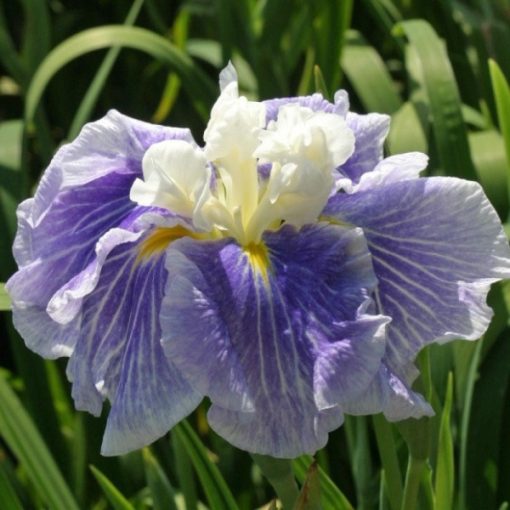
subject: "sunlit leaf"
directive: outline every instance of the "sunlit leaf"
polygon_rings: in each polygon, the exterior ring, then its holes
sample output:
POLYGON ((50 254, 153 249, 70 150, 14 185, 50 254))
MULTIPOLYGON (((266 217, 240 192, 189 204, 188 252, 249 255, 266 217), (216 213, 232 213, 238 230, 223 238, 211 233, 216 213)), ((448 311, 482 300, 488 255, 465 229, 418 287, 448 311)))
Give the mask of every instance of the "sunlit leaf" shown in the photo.
POLYGON ((342 67, 364 107, 368 111, 391 114, 395 112, 401 107, 402 103, 394 84, 384 63, 375 49, 367 43, 360 33, 350 30, 347 34, 346 42, 342 58, 342 67))
POLYGON ((445 173, 450 175, 476 180, 476 173, 470 155, 466 129, 462 115, 462 106, 454 74, 443 43, 429 23, 423 20, 410 20, 399 23, 397 33, 405 34, 415 50, 422 69, 423 84, 426 91, 429 103, 435 142, 439 156, 440 163, 445 173))
POLYGON ((179 74, 187 92, 197 108, 204 116, 208 116, 209 109, 217 95, 216 86, 205 73, 199 69, 185 53, 179 50, 166 39, 143 28, 111 25, 86 30, 70 37, 50 52, 41 65, 34 76, 27 93, 25 115, 27 122, 32 121, 38 105, 46 87, 51 79, 63 66, 82 55, 97 50, 114 46, 124 46, 142 51, 170 67, 179 74))

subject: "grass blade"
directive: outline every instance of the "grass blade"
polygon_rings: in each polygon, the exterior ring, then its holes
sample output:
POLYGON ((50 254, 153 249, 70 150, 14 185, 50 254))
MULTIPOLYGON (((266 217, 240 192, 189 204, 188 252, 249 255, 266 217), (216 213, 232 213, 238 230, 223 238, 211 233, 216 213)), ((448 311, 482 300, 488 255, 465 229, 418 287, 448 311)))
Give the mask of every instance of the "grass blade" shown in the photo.
POLYGON ((465 448, 465 479, 461 487, 465 490, 464 508, 474 509, 483 508, 496 508, 498 503, 498 485, 506 486, 507 482, 504 471, 499 472, 498 467, 501 451, 502 438, 508 434, 503 428, 507 392, 510 387, 510 344, 508 340, 509 328, 502 332, 481 364, 472 399, 472 408, 469 417, 469 428, 465 448))
POLYGON ((321 8, 313 23, 315 33, 317 62, 322 71, 326 85, 329 90, 337 90, 340 82, 341 72, 340 63, 342 59, 342 53, 345 42, 345 35, 351 23, 353 4, 353 0, 345 0, 341 2, 317 2, 321 8))
POLYGON ((135 510, 131 504, 103 473, 93 466, 91 464, 90 468, 94 476, 101 487, 103 492, 112 506, 114 510, 135 510))
POLYGON ((414 104, 407 100, 392 116, 390 131, 387 141, 390 154, 397 154, 407 152, 416 151, 428 153, 428 141, 419 115, 414 104))
MULTIPOLYGON (((8 471, 6 470, 4 465, 5 461, 0 460, 0 501, 2 504, 2 510, 23 510, 23 506, 18 496, 9 476, 8 471)), ((5 455, 4 451, 0 450, 0 455, 5 455)))
POLYGON ((393 114, 403 105, 389 73, 383 61, 375 49, 366 42, 359 32, 350 30, 347 34, 342 60, 342 69, 349 80, 366 111, 393 114))
POLYGON ((450 416, 452 407, 453 395, 453 376, 451 372, 448 377, 446 396, 442 414, 439 432, 439 439, 437 457, 437 463, 435 473, 435 495, 438 508, 453 508, 454 492, 454 465, 453 442, 452 434, 450 426, 450 416))
POLYGON ((19 85, 23 87, 26 85, 27 74, 25 66, 17 52, 13 42, 8 31, 7 24, 5 19, 2 5, 0 5, 0 61, 10 75, 17 83, 19 85))
POLYGON ((177 510, 174 491, 168 479, 156 458, 152 453, 149 448, 144 448, 142 452, 143 456, 146 479, 150 489, 152 497, 154 510, 177 510))
POLYGON ((2 233, 0 240, 0 280, 6 280, 14 269, 14 262, 12 256, 12 245, 17 225, 16 214, 17 203, 22 199, 22 175, 20 169, 21 163, 23 122, 19 120, 11 120, 0 123, 0 229, 2 233))
MULTIPOLYGON (((73 140, 77 135, 82 127, 89 119, 96 104, 102 90, 121 51, 121 46, 114 46, 109 49, 94 77, 89 87, 76 112, 67 135, 67 140, 73 140)), ((144 0, 135 0, 132 5, 123 25, 132 27, 143 5, 144 0)))
POLYGON ((316 462, 313 462, 308 469, 307 474, 298 499, 294 507, 294 510, 322 510, 320 494, 320 482, 318 472, 318 467, 316 462))
POLYGON ((5 289, 5 285, 4 283, 0 283, 0 311, 7 311, 11 309, 11 303, 10 298, 5 289))
POLYGON ((24 37, 22 53, 22 59, 26 62, 29 74, 32 75, 41 61, 49 51, 51 39, 51 29, 48 5, 47 1, 33 0, 22 0, 25 16, 24 37))
POLYGON ((225 481, 221 475, 217 467, 210 461, 205 448, 196 434, 187 422, 184 420, 175 427, 173 433, 177 435, 184 446, 192 462, 208 500, 211 510, 238 510, 237 505, 225 481))
POLYGON ((49 508, 56 510, 79 510, 77 505, 56 464, 33 423, 15 394, 3 376, 0 376, 0 435, 24 468, 28 476, 34 485, 41 499, 46 502, 49 508))
POLYGON ((32 121, 38 105, 46 87, 53 76, 67 63, 87 53, 112 46, 124 46, 142 51, 172 68, 180 77, 197 110, 207 119, 210 107, 217 96, 217 88, 213 81, 202 71, 201 71, 185 53, 179 50, 168 40, 143 28, 114 25, 109 25, 83 31, 69 38, 52 50, 42 63, 33 78, 26 97, 25 117, 29 125, 32 121))
MULTIPOLYGON (((346 497, 342 492, 322 469, 323 468, 318 467, 318 471, 320 483, 321 499, 323 510, 355 510, 346 497)), ((307 472, 310 466, 313 462, 313 457, 305 455, 298 458, 293 461, 293 469, 297 479, 302 483, 305 481, 307 472)))
POLYGON ((507 167, 509 173, 507 178, 510 183, 510 88, 506 79, 497 63, 493 60, 489 60, 489 67, 491 79, 496 105, 500 129, 503 137, 507 161, 507 167))
POLYGON ((493 130, 486 130, 469 134, 469 142, 474 162, 480 181, 492 204, 495 208, 502 219, 506 219, 508 215, 509 205, 509 195, 507 179, 508 175, 508 166, 503 139, 497 131, 493 130))
POLYGON ((381 477, 385 476, 384 484, 387 490, 386 493, 388 497, 392 510, 400 510, 403 494, 402 475, 398 459, 395 441, 392 426, 382 414, 373 415, 373 422, 376 440, 383 468, 381 477))

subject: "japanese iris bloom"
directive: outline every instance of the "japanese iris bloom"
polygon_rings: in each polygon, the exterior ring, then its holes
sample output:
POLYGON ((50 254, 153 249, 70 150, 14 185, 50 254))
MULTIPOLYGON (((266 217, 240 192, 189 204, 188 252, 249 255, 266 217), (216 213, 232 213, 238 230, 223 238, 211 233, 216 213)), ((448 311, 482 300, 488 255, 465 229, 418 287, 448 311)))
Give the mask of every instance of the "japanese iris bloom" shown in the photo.
POLYGON ((111 403, 102 449, 105 455, 120 454, 156 440, 194 409, 206 395, 211 401, 208 417, 211 427, 233 444, 248 451, 289 458, 324 447, 329 432, 341 425, 344 413, 363 414, 383 412, 390 421, 432 414, 429 404, 409 387, 416 376, 413 361, 421 347, 455 338, 476 339, 486 331, 492 312, 485 303, 490 283, 510 275, 510 252, 499 219, 477 183, 446 177, 419 178, 428 161, 422 153, 409 153, 383 159, 383 144, 390 122, 385 115, 349 113, 346 93, 338 92, 333 105, 319 95, 254 102, 238 95, 235 71, 228 67, 219 79, 223 90, 212 111, 201 148, 187 130, 157 126, 134 120, 113 111, 104 118, 86 126, 76 140, 60 149, 44 174, 34 197, 19 205, 15 255, 19 268, 8 283, 16 326, 29 348, 47 358, 70 356, 67 370, 76 407, 98 416, 105 398, 111 403))

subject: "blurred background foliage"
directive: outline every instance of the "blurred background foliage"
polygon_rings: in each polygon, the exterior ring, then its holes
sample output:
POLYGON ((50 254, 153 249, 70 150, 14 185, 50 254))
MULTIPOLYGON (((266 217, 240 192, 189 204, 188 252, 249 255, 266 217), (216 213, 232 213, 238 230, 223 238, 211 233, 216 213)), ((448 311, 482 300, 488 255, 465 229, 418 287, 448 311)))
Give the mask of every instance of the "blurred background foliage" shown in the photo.
MULTIPOLYGON (((331 99, 336 89, 347 88, 354 112, 385 112, 393 117, 386 153, 420 150, 431 155, 429 174, 451 175, 480 181, 504 222, 508 221, 510 162, 510 94, 506 78, 510 78, 510 0, 152 0, 0 0, 0 281, 5 282, 15 268, 11 253, 17 203, 29 196, 58 145, 74 138, 85 122, 102 117, 110 107, 140 119, 176 126, 190 126, 198 142, 217 92, 217 74, 230 59, 237 68, 243 94, 260 99, 319 91, 331 99)), ((65 360, 45 362, 28 351, 12 327, 8 299, 1 285, 0 294, 0 509, 193 509, 198 508, 247 510, 267 506, 275 495, 248 454, 231 447, 209 429, 205 417, 206 403, 171 433, 145 450, 116 458, 101 458, 98 453, 105 420, 74 411, 65 374, 65 360)), ((319 485, 322 509, 400 509, 409 456, 425 465, 417 505, 406 508, 479 510, 506 509, 510 500, 510 347, 508 323, 509 293, 502 283, 489 294, 496 318, 482 342, 457 342, 428 349, 418 359, 424 376, 418 383, 434 405, 436 417, 413 425, 427 440, 409 437, 407 424, 390 425, 381 416, 352 418, 332 434, 327 448, 317 454, 319 470, 311 469, 307 484, 308 494, 316 494, 319 485)), ((294 461, 295 474, 302 483, 312 459, 307 457, 294 461)), ((315 497, 300 499, 298 508, 319 508, 315 497)))

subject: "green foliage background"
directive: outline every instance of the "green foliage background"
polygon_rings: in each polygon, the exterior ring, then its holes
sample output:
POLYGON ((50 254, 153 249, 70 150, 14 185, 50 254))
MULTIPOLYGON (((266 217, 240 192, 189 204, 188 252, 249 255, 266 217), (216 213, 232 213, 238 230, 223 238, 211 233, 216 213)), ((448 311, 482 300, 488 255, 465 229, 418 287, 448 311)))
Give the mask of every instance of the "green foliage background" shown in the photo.
MULTIPOLYGON (((510 92, 505 77, 510 77, 510 0, 182 0, 1 0, 0 5, 0 281, 5 281, 15 268, 11 253, 17 203, 29 196, 58 145, 74 138, 84 123, 102 116, 111 107, 137 118, 170 125, 191 127, 198 141, 216 96, 218 71, 231 59, 238 69, 242 93, 260 99, 321 91, 329 99, 338 88, 348 89, 354 112, 384 111, 393 118, 386 153, 420 150, 431 155, 430 173, 480 180, 504 223, 509 215, 510 139, 510 92)), ((152 446, 120 458, 101 458, 98 452, 105 421, 73 410, 64 361, 46 362, 29 352, 12 327, 8 298, 0 286, 0 500, 0 509, 180 509, 247 510, 268 505, 274 494, 249 455, 230 446, 207 427, 205 402, 188 420, 152 446)), ((497 315, 482 342, 456 342, 427 349, 418 359, 423 375, 419 383, 436 410, 436 418, 394 426, 380 417, 347 418, 345 425, 332 434, 328 446, 317 455, 320 472, 309 476, 307 490, 314 497, 300 499, 296 508, 320 508, 316 496, 319 483, 322 508, 371 510, 404 508, 480 510, 505 509, 510 498, 510 347, 508 323, 509 302, 505 283, 494 286, 489 299, 497 315), (420 469, 417 503, 406 502, 409 490, 404 473, 420 469)), ((303 483, 311 458, 301 458, 292 464, 297 478, 303 483)))

